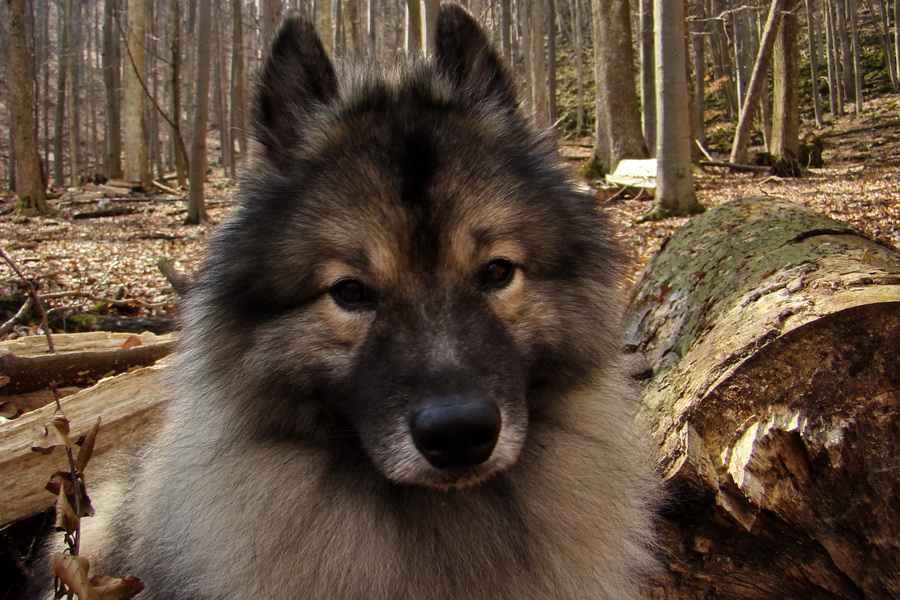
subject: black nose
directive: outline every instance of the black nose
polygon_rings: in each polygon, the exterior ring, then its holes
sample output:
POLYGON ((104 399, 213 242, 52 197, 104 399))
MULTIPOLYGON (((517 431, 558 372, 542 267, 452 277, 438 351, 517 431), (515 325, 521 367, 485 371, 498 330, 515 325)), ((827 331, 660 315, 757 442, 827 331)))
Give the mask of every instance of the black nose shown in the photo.
POLYGON ((476 465, 488 460, 496 444, 501 429, 501 417, 498 408, 492 403, 459 396, 448 396, 430 399, 417 408, 410 417, 411 432, 415 445, 424 457, 435 467, 443 469, 476 465))

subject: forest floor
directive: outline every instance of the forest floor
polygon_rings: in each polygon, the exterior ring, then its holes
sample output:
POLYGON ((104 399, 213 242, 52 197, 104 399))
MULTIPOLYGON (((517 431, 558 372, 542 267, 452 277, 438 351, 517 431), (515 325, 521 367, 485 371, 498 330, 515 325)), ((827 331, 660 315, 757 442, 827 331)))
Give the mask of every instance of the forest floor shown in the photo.
MULTIPOLYGON (((140 302, 123 310, 128 315, 174 316, 177 296, 156 266, 158 258, 167 257, 180 272, 188 275, 198 267, 210 234, 235 205, 236 183, 214 168, 207 188, 210 223, 197 226, 183 225, 187 204, 175 195, 133 196, 116 204, 134 209, 129 215, 81 220, 72 218, 78 212, 98 207, 96 203, 72 203, 75 191, 60 190, 50 202, 53 211, 49 216, 23 218, 15 213, 12 195, 0 196, 0 244, 43 293, 88 293, 90 298, 63 297, 53 300, 52 306, 80 308, 102 304, 102 298, 132 299, 140 302)), ((733 174, 722 168, 694 169, 694 178, 698 199, 707 209, 739 197, 766 195, 785 199, 848 222, 869 238, 900 247, 900 95, 892 93, 866 103, 864 113, 837 118, 815 133, 825 142, 825 168, 812 170, 801 178, 781 178, 765 174, 733 174)), ((635 222, 651 205, 652 199, 636 199, 604 188, 603 181, 588 181, 598 192, 598 208, 608 215, 628 254, 627 286, 639 277, 644 265, 665 239, 687 220, 677 218, 641 224, 635 222)), ((0 267, 0 325, 16 312, 15 296, 22 296, 22 286, 11 269, 3 263, 0 267)), ((567 141, 563 150, 575 169, 590 150, 587 139, 580 145, 567 141)), ((37 325, 27 323, 15 326, 4 338, 38 333, 37 325)))

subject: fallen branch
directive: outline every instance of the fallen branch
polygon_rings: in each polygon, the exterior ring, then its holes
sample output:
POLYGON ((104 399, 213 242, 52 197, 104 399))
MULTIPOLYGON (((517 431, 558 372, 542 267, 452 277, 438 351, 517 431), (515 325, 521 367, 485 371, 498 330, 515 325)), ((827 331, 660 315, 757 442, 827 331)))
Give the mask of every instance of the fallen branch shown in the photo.
POLYGON ((8 382, 0 386, 0 395, 25 393, 48 387, 52 382, 58 386, 75 385, 82 387, 94 383, 103 377, 124 372, 136 366, 145 366, 153 363, 171 353, 175 346, 175 340, 170 338, 159 342, 125 349, 121 348, 106 350, 48 354, 32 356, 26 356, 11 354, 0 356, 0 372, 8 382))
POLYGON ((72 218, 78 220, 98 218, 107 217, 128 215, 134 213, 136 209, 125 207, 112 207, 114 208, 102 209, 99 210, 75 213, 72 218))
POLYGON ((702 166, 725 167, 737 172, 762 172, 767 173, 771 171, 771 167, 767 166, 744 165, 730 162, 718 161, 701 161, 698 163, 702 166))
POLYGON ((160 190, 173 195, 179 195, 180 192, 157 181, 153 180, 151 183, 160 190))

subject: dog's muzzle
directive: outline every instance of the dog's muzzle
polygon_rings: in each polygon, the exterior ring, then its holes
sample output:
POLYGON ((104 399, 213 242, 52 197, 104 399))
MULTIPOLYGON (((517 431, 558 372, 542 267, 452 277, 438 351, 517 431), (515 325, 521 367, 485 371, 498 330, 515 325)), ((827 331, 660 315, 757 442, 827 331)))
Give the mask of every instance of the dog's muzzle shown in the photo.
POLYGON ((486 462, 490 458, 499 437, 502 423, 501 414, 495 403, 466 395, 449 395, 429 398, 416 407, 410 417, 410 431, 416 447, 432 466, 441 469, 447 469, 472 466, 486 462))

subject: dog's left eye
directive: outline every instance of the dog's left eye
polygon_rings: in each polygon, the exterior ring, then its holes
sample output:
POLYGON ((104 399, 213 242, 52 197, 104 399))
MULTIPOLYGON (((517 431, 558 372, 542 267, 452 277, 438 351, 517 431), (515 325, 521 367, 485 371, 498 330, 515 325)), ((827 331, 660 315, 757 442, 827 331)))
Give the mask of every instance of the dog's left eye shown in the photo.
POLYGON ((484 267, 481 276, 481 284, 492 288, 503 287, 510 282, 515 271, 514 265, 507 259, 499 258, 491 261, 484 267))
POLYGON ((353 279, 342 279, 334 284, 330 290, 330 294, 337 305, 346 310, 356 310, 371 309, 375 307, 376 303, 375 295, 368 288, 358 281, 353 279))

